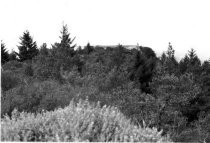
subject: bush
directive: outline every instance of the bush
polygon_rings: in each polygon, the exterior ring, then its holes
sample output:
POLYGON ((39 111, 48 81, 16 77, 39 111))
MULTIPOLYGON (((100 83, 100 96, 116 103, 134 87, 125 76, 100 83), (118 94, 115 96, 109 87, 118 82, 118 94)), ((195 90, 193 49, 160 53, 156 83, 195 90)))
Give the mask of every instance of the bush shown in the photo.
POLYGON ((121 113, 114 107, 109 107, 103 106, 101 109, 99 104, 95 105, 90 105, 89 101, 80 101, 77 105, 72 101, 69 106, 63 109, 60 108, 54 111, 48 112, 43 112, 36 115, 32 113, 26 113, 24 112, 20 113, 16 110, 13 111, 11 120, 7 115, 2 119, 1 126, 1 140, 4 141, 60 141, 58 142, 66 141, 74 142, 81 141, 104 142, 126 142, 130 141, 133 142, 146 142, 169 141, 169 139, 161 136, 161 132, 158 132, 157 129, 143 128, 134 125, 121 113))
POLYGON ((54 79, 60 79, 60 68, 61 64, 59 60, 54 58, 50 56, 43 56, 42 55, 35 57, 33 60, 33 73, 34 77, 35 77, 41 80, 54 79))
POLYGON ((24 74, 27 76, 33 76, 34 72, 33 74, 33 69, 31 64, 27 64, 24 68, 24 74))
POLYGON ((7 62, 7 63, 3 65, 3 69, 5 70, 9 70, 14 71, 21 69, 23 67, 23 63, 16 61, 11 61, 7 62))
POLYGON ((20 78, 15 74, 13 72, 9 71, 3 71, 1 74, 1 85, 2 91, 6 91, 15 87, 21 82, 20 78))
POLYGON ((186 129, 188 124, 187 123, 188 116, 185 115, 187 110, 189 113, 189 110, 192 105, 190 104, 192 100, 196 98, 199 94, 200 90, 199 86, 194 83, 193 78, 190 74, 185 74, 180 76, 168 75, 167 74, 162 76, 158 76, 154 78, 151 84, 153 95, 152 94, 153 99, 147 102, 147 107, 148 105, 147 111, 153 113, 150 115, 152 115, 153 123, 156 127, 163 129, 165 133, 169 133, 170 131, 171 136, 176 136, 186 129))
POLYGON ((7 114, 11 115, 12 109, 13 111, 15 107, 16 108, 20 111, 33 112, 37 112, 43 110, 54 110, 54 109, 59 107, 59 106, 63 107, 67 105, 68 105, 69 102, 76 94, 71 86, 63 85, 63 86, 56 82, 51 80, 50 80, 42 82, 38 81, 31 82, 29 85, 22 85, 15 88, 6 92, 5 93, 5 97, 2 101, 1 108, 1 115, 7 114))

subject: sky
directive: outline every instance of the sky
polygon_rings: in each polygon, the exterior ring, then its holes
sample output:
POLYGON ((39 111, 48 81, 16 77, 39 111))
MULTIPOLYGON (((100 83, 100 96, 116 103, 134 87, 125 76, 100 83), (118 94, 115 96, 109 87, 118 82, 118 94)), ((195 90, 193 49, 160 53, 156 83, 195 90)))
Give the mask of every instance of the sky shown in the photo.
POLYGON ((142 46, 150 47, 159 55, 168 48, 168 44, 170 41, 175 51, 175 55, 179 61, 192 47, 194 49, 201 60, 206 60, 210 58, 210 0, 0 0, 0 40, 3 40, 8 50, 18 50, 17 46, 24 31, 28 30, 39 47, 43 43, 47 43, 48 47, 59 41, 60 32, 63 24, 67 24, 72 37, 76 36, 75 43, 82 46, 86 45, 89 41, 91 45, 115 45, 119 44, 130 45, 136 45, 137 43, 142 46))

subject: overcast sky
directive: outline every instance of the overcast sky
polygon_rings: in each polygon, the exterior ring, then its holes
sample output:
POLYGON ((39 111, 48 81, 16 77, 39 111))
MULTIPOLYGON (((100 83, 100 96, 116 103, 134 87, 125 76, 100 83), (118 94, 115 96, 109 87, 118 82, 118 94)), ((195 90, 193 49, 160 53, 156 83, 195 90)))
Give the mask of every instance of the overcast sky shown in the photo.
POLYGON ((88 41, 93 45, 114 45, 118 44, 135 45, 139 42, 139 45, 151 47, 157 54, 167 50, 170 41, 175 50, 175 56, 179 59, 185 55, 191 48, 194 48, 201 59, 205 60, 210 58, 210 0, 0 0, 0 39, 5 43, 7 48, 17 50, 17 46, 20 41, 19 38, 25 30, 29 30, 29 31, 39 46, 45 42, 49 46, 55 42, 59 42, 60 31, 63 23, 67 24, 72 37, 76 36, 75 42, 79 45, 86 45, 88 41))

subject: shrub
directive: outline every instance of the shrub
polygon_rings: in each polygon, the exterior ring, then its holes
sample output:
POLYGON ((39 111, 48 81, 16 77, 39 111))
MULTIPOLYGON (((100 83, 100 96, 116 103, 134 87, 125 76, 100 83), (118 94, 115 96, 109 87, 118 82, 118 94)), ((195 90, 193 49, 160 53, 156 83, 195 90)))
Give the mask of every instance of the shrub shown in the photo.
POLYGON ((41 55, 36 57, 33 59, 33 71, 34 77, 35 77, 41 80, 54 79, 58 79, 60 78, 60 74, 59 72, 60 70, 60 66, 61 64, 59 60, 54 58, 51 56, 45 56, 41 55))
POLYGON ((9 70, 14 71, 21 69, 23 67, 23 63, 16 61, 11 61, 7 62, 7 63, 3 65, 3 69, 5 70, 9 70))
POLYGON ((116 142, 120 141, 127 142, 129 141, 134 142, 145 142, 170 141, 169 139, 161 136, 161 132, 159 132, 154 128, 143 128, 134 125, 119 112, 117 108, 108 106, 109 107, 103 106, 101 109, 99 104, 95 105, 91 105, 88 101, 80 101, 77 105, 72 101, 69 106, 62 109, 60 108, 54 111, 48 112, 43 112, 36 115, 32 113, 27 113, 23 112, 21 113, 16 110, 13 111, 11 120, 7 115, 2 119, 1 126, 1 140, 4 141, 60 141, 71 141, 72 142, 79 141, 108 142, 109 141, 116 142))
POLYGON ((3 71, 1 74, 1 85, 2 91, 6 91, 15 87, 21 82, 20 78, 15 74, 13 72, 9 71, 3 71))
POLYGON ((151 84, 153 95, 152 94, 153 99, 148 102, 147 103, 147 107, 148 105, 147 111, 153 113, 150 115, 153 115, 152 119, 155 119, 153 123, 156 127, 163 129, 164 131, 169 133, 169 131, 172 136, 179 134, 185 129, 187 128, 187 121, 188 117, 185 115, 187 110, 189 112, 190 106, 191 108, 190 102, 198 96, 200 91, 200 88, 194 83, 193 78, 190 74, 180 75, 182 76, 166 75, 160 76, 154 78, 152 83, 151 84))
POLYGON ((33 69, 31 64, 27 64, 24 68, 24 74, 27 76, 33 76, 33 69))
POLYGON ((15 107, 16 108, 20 111, 33 112, 41 111, 42 109, 47 110, 53 110, 59 106, 63 107, 67 105, 68 105, 69 101, 73 98, 76 93, 74 93, 74 89, 70 86, 64 85, 63 86, 56 82, 51 80, 50 80, 42 82, 38 81, 31 82, 30 84, 26 85, 22 84, 22 85, 15 88, 6 92, 5 93, 5 97, 2 101, 1 108, 1 115, 8 114, 10 115, 12 111, 15 107))

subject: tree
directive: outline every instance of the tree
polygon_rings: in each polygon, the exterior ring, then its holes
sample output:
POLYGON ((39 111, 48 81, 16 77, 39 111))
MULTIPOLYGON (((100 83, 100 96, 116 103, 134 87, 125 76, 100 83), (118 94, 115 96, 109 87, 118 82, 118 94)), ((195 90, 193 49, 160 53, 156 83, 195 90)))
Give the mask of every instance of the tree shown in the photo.
POLYGON ((156 60, 157 60, 156 56, 154 52, 151 48, 146 47, 142 47, 140 46, 136 53, 133 67, 132 68, 130 76, 130 79, 134 81, 137 81, 138 84, 140 84, 140 88, 143 92, 150 93, 150 90, 149 83, 152 79, 154 72, 156 64, 156 60))
POLYGON ((7 50, 6 49, 5 45, 1 40, 1 64, 3 64, 9 61, 9 54, 7 50))
POLYGON ((48 50, 47 45, 48 44, 44 43, 40 46, 39 54, 41 55, 45 55, 45 56, 49 55, 49 48, 48 50))
POLYGON ((166 52, 163 52, 160 58, 160 61, 162 65, 164 65, 166 61, 167 57, 165 53, 166 52))
POLYGON ((60 39, 61 39, 60 43, 54 43, 56 44, 52 45, 52 49, 53 49, 55 55, 59 57, 59 58, 72 57, 75 55, 75 51, 74 49, 76 46, 76 44, 73 44, 73 43, 75 39, 75 37, 72 39, 70 36, 70 32, 69 34, 67 25, 63 25, 61 32, 61 34, 60 39))
POLYGON ((93 50, 93 46, 91 46, 89 42, 88 43, 84 48, 85 53, 89 55, 94 49, 93 50))
POLYGON ((74 66, 75 62, 78 62, 78 58, 75 57, 76 52, 74 49, 76 45, 77 44, 73 44, 73 42, 75 38, 71 39, 67 27, 67 25, 66 25, 64 26, 63 26, 61 31, 60 42, 52 45, 52 49, 47 49, 47 45, 45 44, 42 45, 40 50, 40 54, 34 60, 34 68, 35 66, 34 75, 38 78, 44 80, 50 78, 55 79, 59 81, 61 81, 63 80, 60 73, 62 67, 64 71, 71 71, 74 66))
POLYGON ((156 123, 155 123, 159 128, 171 131, 171 132, 179 134, 183 131, 182 130, 186 128, 186 122, 191 116, 192 111, 191 107, 191 101, 197 98, 200 92, 200 87, 194 82, 192 74, 184 74, 178 77, 174 75, 173 75, 165 74, 167 75, 163 75, 155 77, 153 79, 150 86, 151 86, 152 92, 155 99, 154 101, 151 106, 155 106, 154 117, 156 121, 156 123))
POLYGON ((176 60, 174 55, 175 51, 172 46, 170 42, 169 41, 168 51, 167 49, 166 56, 166 62, 164 63, 165 65, 166 71, 170 74, 176 74, 178 65, 178 62, 176 60))
POLYGON ((32 58, 36 56, 38 53, 39 52, 37 47, 36 42, 34 42, 32 37, 30 35, 29 31, 26 31, 24 32, 22 37, 20 37, 21 43, 20 41, 20 46, 18 46, 19 52, 18 54, 17 52, 18 58, 19 56, 19 59, 21 62, 27 60, 32 60, 32 58))
POLYGON ((179 65, 179 70, 181 74, 184 74, 188 69, 189 62, 189 58, 186 54, 184 58, 180 60, 179 65))
POLYGON ((188 68, 188 72, 192 72, 191 73, 199 75, 200 74, 201 66, 201 62, 197 55, 196 54, 195 50, 193 49, 191 49, 188 54, 189 60, 188 68))
POLYGON ((115 65, 117 67, 117 71, 125 61, 126 57, 125 52, 126 51, 124 47, 123 46, 119 44, 115 49, 114 47, 112 53, 110 60, 111 58, 111 67, 113 68, 115 65))
POLYGON ((73 66, 73 57, 75 56, 76 52, 74 49, 76 46, 76 44, 73 44, 75 37, 73 39, 70 37, 70 33, 68 31, 67 25, 65 25, 62 27, 61 34, 60 39, 61 39, 60 43, 56 43, 53 45, 52 46, 52 55, 56 60, 57 63, 56 64, 58 67, 59 70, 62 65, 64 68, 64 70, 68 70, 72 68, 73 66))
POLYGON ((83 53, 83 51, 81 47, 82 46, 78 46, 77 50, 76 48, 76 53, 80 55, 84 54, 83 53))
POLYGON ((9 55, 9 59, 10 61, 17 60, 18 60, 17 57, 17 55, 15 51, 13 50, 9 55))

